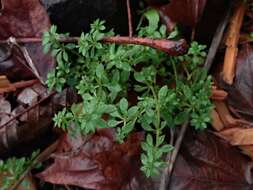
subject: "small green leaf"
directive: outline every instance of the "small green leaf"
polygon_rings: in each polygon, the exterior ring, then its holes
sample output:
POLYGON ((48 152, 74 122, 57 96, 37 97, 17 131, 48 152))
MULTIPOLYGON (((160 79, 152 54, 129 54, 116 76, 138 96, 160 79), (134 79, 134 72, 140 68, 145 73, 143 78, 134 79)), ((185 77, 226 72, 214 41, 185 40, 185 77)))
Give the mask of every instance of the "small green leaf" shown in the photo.
POLYGON ((97 127, 102 128, 107 128, 107 124, 106 124, 105 120, 101 119, 97 119, 97 127))
POLYGON ((115 120, 111 119, 108 121, 108 125, 111 127, 115 127, 121 122, 119 122, 115 120))
POLYGON ((139 109, 137 106, 135 106, 131 107, 128 111, 128 116, 129 118, 133 118, 136 117, 137 114, 139 109))
POLYGON ((137 81, 142 83, 143 82, 145 81, 145 76, 143 76, 143 74, 139 72, 135 72, 134 75, 135 80, 137 80, 137 81))
POLYGON ((146 140, 147 144, 151 146, 153 146, 153 139, 151 135, 149 134, 148 133, 146 140))
POLYGON ((98 64, 96 68, 96 76, 100 79, 102 79, 104 72, 104 66, 102 64, 98 64))
POLYGON ((125 136, 127 136, 134 128, 134 124, 136 123, 132 122, 128 122, 125 126, 122 127, 122 130, 125 136))
POLYGON ((161 99, 167 95, 168 91, 168 87, 167 86, 163 86, 159 91, 158 95, 160 99, 161 99))
POLYGON ((173 150, 173 146, 169 145, 164 145, 158 149, 164 153, 167 153, 173 150))
POLYGON ((122 98, 120 101, 119 106, 120 106, 120 110, 123 114, 127 114, 128 104, 128 102, 126 98, 122 98))
POLYGON ((180 112, 177 116, 176 114, 175 123, 177 125, 178 125, 182 124, 188 120, 189 116, 189 112, 187 111, 182 111, 184 112, 180 112))
POLYGON ((157 30, 159 21, 159 16, 158 12, 154 9, 152 9, 148 11, 144 14, 146 18, 147 18, 149 22, 149 26, 153 31, 157 30))

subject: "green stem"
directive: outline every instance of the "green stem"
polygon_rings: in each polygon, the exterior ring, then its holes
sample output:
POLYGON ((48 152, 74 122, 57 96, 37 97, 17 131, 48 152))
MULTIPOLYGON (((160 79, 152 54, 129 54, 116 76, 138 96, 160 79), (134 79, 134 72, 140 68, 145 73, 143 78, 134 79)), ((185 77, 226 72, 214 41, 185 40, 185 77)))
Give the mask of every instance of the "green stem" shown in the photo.
POLYGON ((156 102, 156 108, 157 120, 155 128, 156 128, 156 148, 158 148, 158 141, 160 134, 160 121, 161 123, 160 118, 160 100, 155 91, 154 87, 152 85, 148 84, 148 85, 151 90, 156 102))
POLYGON ((186 64, 182 64, 184 70, 187 75, 187 80, 190 80, 191 78, 191 76, 186 66, 184 65, 186 64))
POLYGON ((173 70, 174 72, 175 78, 176 84, 178 80, 178 78, 177 71, 175 63, 172 61, 173 70))

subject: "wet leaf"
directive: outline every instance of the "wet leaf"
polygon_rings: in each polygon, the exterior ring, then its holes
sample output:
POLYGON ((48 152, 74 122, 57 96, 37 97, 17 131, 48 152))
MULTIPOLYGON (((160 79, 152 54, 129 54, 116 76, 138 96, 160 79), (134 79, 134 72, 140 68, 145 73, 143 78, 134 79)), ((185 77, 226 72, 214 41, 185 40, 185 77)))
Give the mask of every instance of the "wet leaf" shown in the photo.
MULTIPOLYGON (((50 22, 46 11, 41 4, 39 0, 32 0, 34 1, 26 0, 2 0, 1 2, 3 9, 1 12, 0 23, 0 39, 7 39, 12 36, 16 38, 20 38, 25 37, 29 38, 36 37, 40 37, 44 31, 48 30, 50 26, 50 22)), ((53 61, 51 57, 42 53, 42 49, 41 44, 28 44, 28 42, 25 46, 27 50, 39 73, 43 79, 46 79, 47 72, 53 67, 53 61)), ((8 72, 12 77, 9 78, 20 78, 20 75, 24 74, 22 71, 18 76, 13 75, 17 72, 10 72, 9 69, 13 70, 18 64, 18 69, 21 71, 25 69, 21 66, 24 64, 24 57, 17 52, 13 52, 11 58, 4 62, 6 66, 6 62, 10 63, 9 64, 9 68, 7 66, 6 70, 0 70, 0 72, 8 72)), ((26 73, 25 77, 32 75, 26 73)))
POLYGON ((70 149, 72 144, 72 151, 68 152, 59 152, 55 154, 53 164, 43 172, 38 175, 41 179, 54 184, 64 184, 73 185, 85 188, 94 189, 104 189, 117 190, 121 188, 124 189, 128 189, 128 185, 132 183, 131 181, 140 175, 139 166, 140 146, 140 142, 143 137, 142 133, 135 133, 129 136, 125 143, 121 144, 121 145, 115 142, 115 135, 113 129, 105 129, 97 131, 97 133, 89 137, 82 144, 79 136, 77 144, 74 139, 70 140, 67 136, 61 140, 65 148, 70 149), (80 144, 77 149, 77 145, 80 144))
POLYGON ((235 111, 244 116, 249 120, 252 121, 253 111, 253 82, 252 84, 253 78, 253 49, 251 44, 245 44, 240 48, 237 59, 237 64, 235 80, 234 79, 233 85, 229 86, 224 84, 224 87, 227 91, 229 95, 228 98, 228 104, 233 107, 235 111))
POLYGON ((252 188, 252 172, 248 170, 251 168, 251 164, 237 149, 232 147, 227 143, 223 140, 209 132, 204 132, 196 134, 190 131, 184 140, 183 145, 180 150, 180 153, 178 157, 175 165, 174 172, 171 179, 170 189, 183 190, 189 189, 200 190, 206 189, 229 190, 247 190, 252 188))
POLYGON ((220 135, 229 142, 233 145, 253 145, 253 128, 242 128, 237 127, 233 128, 229 128, 224 130, 220 132, 219 131, 219 136, 220 135))
POLYGON ((161 11, 163 15, 167 15, 172 21, 188 26, 195 27, 196 25, 199 21, 201 17, 204 10, 206 4, 206 0, 171 0, 169 4, 160 7, 160 11, 161 11))

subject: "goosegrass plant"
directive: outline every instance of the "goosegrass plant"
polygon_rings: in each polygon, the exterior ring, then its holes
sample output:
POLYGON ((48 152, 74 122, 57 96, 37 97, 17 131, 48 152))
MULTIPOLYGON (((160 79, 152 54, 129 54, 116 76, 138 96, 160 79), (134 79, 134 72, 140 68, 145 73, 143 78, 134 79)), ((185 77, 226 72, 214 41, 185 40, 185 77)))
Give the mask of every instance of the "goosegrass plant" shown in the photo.
MULTIPOLYGON (((203 130, 211 120, 210 113, 213 107, 209 99, 211 92, 212 79, 202 67, 206 54, 204 45, 192 42, 188 51, 185 55, 174 57, 153 48, 140 45, 120 45, 100 42, 104 37, 115 36, 113 30, 107 30, 104 21, 96 20, 88 33, 82 33, 78 43, 64 43, 59 40, 63 38, 67 38, 70 34, 57 34, 57 26, 52 26, 50 30, 44 33, 43 42, 45 53, 51 51, 57 62, 56 68, 48 74, 47 86, 52 90, 62 91, 67 86, 75 89, 82 99, 82 101, 57 113, 54 118, 55 125, 72 134, 80 133, 85 135, 94 133, 97 128, 115 128, 118 142, 123 143, 125 138, 132 132, 141 128, 145 131, 146 137, 142 144, 141 169, 148 177, 157 175, 164 166, 163 155, 173 150, 173 146, 169 144, 165 137, 167 129, 177 127, 190 120, 190 126, 197 130, 203 130), (137 98, 133 100, 128 97, 130 93, 135 94, 137 98), (70 127, 72 123, 76 127, 70 127)), ((147 25, 141 22, 137 30, 138 37, 159 39, 164 38, 177 39, 179 32, 175 30, 173 34, 167 33, 165 25, 160 23, 159 14, 154 10, 148 10, 144 15, 147 21, 147 25)))

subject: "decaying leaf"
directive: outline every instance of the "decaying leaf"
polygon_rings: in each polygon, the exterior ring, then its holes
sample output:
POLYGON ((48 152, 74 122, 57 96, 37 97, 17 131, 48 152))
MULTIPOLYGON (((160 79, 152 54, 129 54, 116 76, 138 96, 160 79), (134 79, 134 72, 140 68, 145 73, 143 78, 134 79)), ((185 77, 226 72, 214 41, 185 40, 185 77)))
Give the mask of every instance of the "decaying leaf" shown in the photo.
POLYGON ((182 147, 181 147, 179 156, 176 162, 173 174, 171 180, 170 189, 183 190, 201 190, 205 189, 220 190, 248 190, 253 188, 252 183, 252 171, 248 170, 251 168, 251 164, 237 149, 232 147, 225 141, 220 139, 208 131, 196 134, 190 131, 184 140, 182 147))
POLYGON ((225 127, 229 127, 236 126, 240 125, 240 120, 233 117, 228 109, 226 104, 224 103, 226 102, 220 101, 214 101, 215 108, 220 117, 220 118, 222 121, 225 127))
POLYGON ((251 44, 245 44, 240 48, 237 60, 237 64, 236 73, 235 79, 233 85, 230 86, 226 85, 224 87, 229 94, 228 99, 228 101, 229 105, 233 107, 235 111, 236 111, 250 121, 252 121, 253 111, 253 82, 252 84, 253 78, 253 49, 251 44))
MULTIPOLYGON (((57 184, 68 184, 86 188, 95 189, 111 190, 115 189, 120 190, 151 190, 158 189, 158 181, 155 179, 150 179, 139 177, 138 162, 135 157, 139 155, 139 143, 141 135, 137 133, 132 135, 124 144, 118 145, 113 141, 112 130, 102 130, 93 135, 84 139, 79 136, 75 139, 66 136, 62 139, 58 149, 58 152, 54 154, 54 162, 48 169, 37 175, 43 180, 57 184)), ((252 173, 248 170, 252 164, 236 149, 232 147, 226 142, 208 131, 199 133, 195 133, 189 130, 183 144, 176 162, 174 171, 170 182, 169 189, 183 190, 190 189, 199 190, 208 189, 231 190, 247 190, 252 188, 252 173)))
POLYGON ((107 129, 105 130, 100 130, 95 134, 87 138, 86 142, 82 142, 82 138, 78 137, 77 141, 68 139, 71 137, 66 136, 62 140, 61 144, 64 146, 59 148, 65 150, 71 149, 71 151, 65 152, 59 152, 54 155, 54 164, 38 175, 42 180, 56 184, 64 184, 73 185, 85 188, 106 190, 130 189, 131 181, 136 179, 140 174, 139 168, 140 142, 143 137, 142 133, 137 133, 133 134, 121 145, 115 142, 115 137, 112 129, 107 129))
POLYGON ((218 131, 222 130, 224 127, 224 125, 221 120, 219 115, 215 109, 212 111, 212 125, 215 130, 218 131))
MULTIPOLYGON (((41 4, 39 0, 32 0, 34 1, 26 0, 2 0, 1 2, 3 9, 1 12, 0 23, 0 39, 4 40, 10 37, 20 38, 21 37, 40 37, 44 31, 46 31, 49 29, 50 23, 47 13, 43 6, 41 4)), ((8 59, 2 63, 0 63, 0 67, 6 68, 4 69, 0 69, 0 71, 8 75, 8 78, 16 78, 20 79, 20 77, 24 76, 23 80, 24 79, 32 75, 28 72, 22 65, 27 64, 22 53, 16 51, 19 50, 13 50, 12 55, 8 57, 11 59, 8 59), (17 70, 19 71, 19 75, 14 76, 17 74, 17 70)), ((27 50, 31 59, 42 78, 45 79, 48 72, 53 66, 53 62, 52 58, 48 55, 43 54, 41 44, 25 44, 25 47, 27 50)), ((7 50, 6 54, 7 53, 12 50, 7 50)))
POLYGON ((169 4, 160 7, 161 12, 165 15, 167 15, 175 22, 188 26, 195 27, 201 17, 205 7, 207 1, 205 0, 171 0, 169 4))
POLYGON ((233 145, 253 145, 253 128, 243 128, 235 127, 233 128, 229 128, 224 130, 220 132, 219 131, 219 136, 220 135, 233 145))

